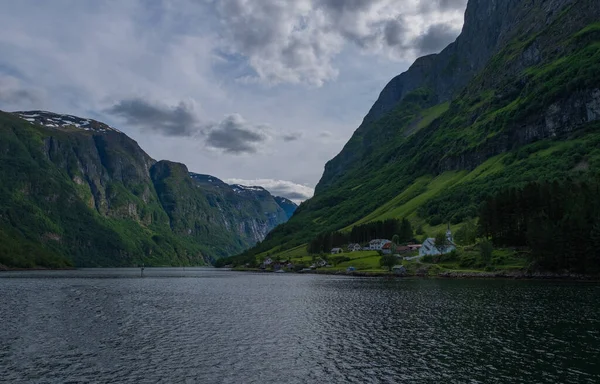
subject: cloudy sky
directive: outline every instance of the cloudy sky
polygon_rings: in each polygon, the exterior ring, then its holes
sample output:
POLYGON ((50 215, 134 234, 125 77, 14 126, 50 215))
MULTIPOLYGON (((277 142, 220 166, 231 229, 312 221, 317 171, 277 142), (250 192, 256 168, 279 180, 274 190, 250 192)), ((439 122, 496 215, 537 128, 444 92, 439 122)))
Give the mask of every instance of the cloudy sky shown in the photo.
POLYGON ((300 201, 310 196, 323 171, 324 164, 340 151, 389 80, 406 69, 417 56, 439 51, 460 33, 466 0, 55 0, 0 0, 0 53, 0 109, 7 111, 39 109, 97 119, 120 129, 134 139, 154 158, 184 162, 193 172, 210 174, 230 182, 264 186, 271 191, 300 201))

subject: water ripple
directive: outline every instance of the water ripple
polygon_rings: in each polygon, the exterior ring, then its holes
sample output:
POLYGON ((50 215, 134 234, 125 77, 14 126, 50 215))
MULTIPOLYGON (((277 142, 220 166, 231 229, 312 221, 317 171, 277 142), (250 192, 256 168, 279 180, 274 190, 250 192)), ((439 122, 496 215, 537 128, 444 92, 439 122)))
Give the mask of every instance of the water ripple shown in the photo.
POLYGON ((83 271, 3 274, 0 283, 0 383, 56 383, 73 382, 106 383, 376 383, 418 382, 429 383, 599 383, 600 377, 600 286, 592 284, 504 281, 413 280, 364 279, 323 276, 248 274, 218 271, 165 269, 148 271, 142 280, 137 270, 87 270, 83 271))

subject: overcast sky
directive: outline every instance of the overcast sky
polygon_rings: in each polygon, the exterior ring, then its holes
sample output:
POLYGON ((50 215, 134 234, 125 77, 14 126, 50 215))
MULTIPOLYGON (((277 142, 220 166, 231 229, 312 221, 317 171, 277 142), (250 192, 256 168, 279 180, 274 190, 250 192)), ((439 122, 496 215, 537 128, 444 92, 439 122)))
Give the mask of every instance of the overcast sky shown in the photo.
POLYGON ((340 151, 389 80, 406 69, 417 56, 439 51, 458 36, 462 25, 466 0, 90 0, 0 0, 0 109, 7 111, 39 109, 97 119, 120 129, 138 142, 153 158, 183 162, 193 172, 210 174, 226 181, 251 185, 261 185, 275 193, 300 201, 310 196, 322 173, 325 163, 340 151))

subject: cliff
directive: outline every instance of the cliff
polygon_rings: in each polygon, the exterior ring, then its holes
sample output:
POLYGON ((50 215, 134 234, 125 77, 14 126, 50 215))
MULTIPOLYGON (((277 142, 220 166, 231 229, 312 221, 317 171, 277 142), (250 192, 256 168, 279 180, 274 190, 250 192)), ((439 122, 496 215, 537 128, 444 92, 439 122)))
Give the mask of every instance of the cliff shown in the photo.
POLYGON ((208 186, 182 164, 153 160, 130 138, 114 128, 93 120, 41 111, 31 111, 12 114, 0 112, 0 238, 0 264, 18 267, 112 266, 151 265, 202 265, 243 250, 262 240, 271 229, 287 220, 287 214, 266 190, 237 193, 235 188, 223 183, 208 186))

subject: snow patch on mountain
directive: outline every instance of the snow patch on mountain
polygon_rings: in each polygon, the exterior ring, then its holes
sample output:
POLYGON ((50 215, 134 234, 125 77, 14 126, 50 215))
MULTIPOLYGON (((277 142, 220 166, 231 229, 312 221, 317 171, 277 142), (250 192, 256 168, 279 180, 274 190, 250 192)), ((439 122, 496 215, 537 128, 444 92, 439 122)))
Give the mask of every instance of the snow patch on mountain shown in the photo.
POLYGON ((101 132, 121 132, 113 127, 95 120, 77 117, 78 116, 58 114, 46 111, 18 111, 13 113, 28 122, 52 128, 60 128, 75 127, 86 131, 101 132))

